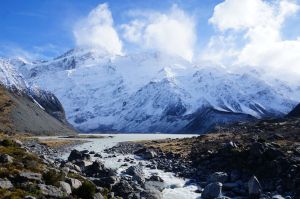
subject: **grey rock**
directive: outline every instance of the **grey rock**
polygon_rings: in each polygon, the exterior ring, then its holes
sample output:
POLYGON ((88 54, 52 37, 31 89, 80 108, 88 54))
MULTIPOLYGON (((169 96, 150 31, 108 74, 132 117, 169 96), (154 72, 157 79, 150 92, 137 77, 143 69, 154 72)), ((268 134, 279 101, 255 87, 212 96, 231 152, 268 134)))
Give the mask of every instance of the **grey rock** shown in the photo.
POLYGON ((60 198, 62 198, 64 195, 63 191, 62 191, 58 188, 54 186, 50 185, 40 184, 38 186, 41 191, 42 194, 46 196, 60 198))
POLYGON ((72 189, 76 189, 80 187, 82 185, 81 181, 78 180, 74 178, 67 178, 66 180, 70 185, 72 189))
POLYGON ((80 160, 91 160, 91 156, 83 151, 80 152, 80 151, 73 149, 75 150, 72 150, 68 158, 69 161, 80 160))
POLYGON ((27 172, 23 172, 19 174, 20 179, 26 181, 35 181, 39 182, 42 181, 42 175, 39 173, 27 172))
POLYGON ((261 187, 260 183, 256 177, 254 176, 252 176, 248 182, 248 191, 250 196, 256 197, 260 195, 261 193, 261 187))
POLYGON ((152 151, 153 150, 149 150, 145 152, 143 156, 144 159, 152 159, 156 157, 157 157, 157 156, 156 152, 152 151))
POLYGON ((11 182, 11 181, 3 179, 0 179, 0 188, 3 189, 10 189, 14 187, 12 183, 11 182))
POLYGON ((13 163, 13 157, 10 156, 6 154, 0 154, 0 163, 13 163))
POLYGON ((94 195, 94 199, 104 199, 103 195, 101 193, 97 193, 94 195))
POLYGON ((132 176, 134 181, 137 181, 139 183, 144 183, 145 181, 144 173, 142 168, 139 166, 131 166, 124 172, 127 174, 132 176))
POLYGON ((70 184, 63 181, 60 181, 59 184, 62 191, 68 195, 69 195, 73 192, 72 191, 70 184))
POLYGON ((78 172, 81 172, 81 168, 77 165, 74 164, 70 162, 68 162, 64 164, 64 167, 68 167, 69 169, 74 170, 78 172))
POLYGON ((162 199, 163 197, 161 192, 157 190, 153 189, 154 190, 146 190, 142 192, 141 191, 140 198, 143 199, 162 199))
POLYGON ((220 197, 222 194, 222 183, 218 182, 214 182, 216 183, 211 183, 207 185, 204 189, 203 193, 202 194, 202 198, 207 199, 212 199, 220 197))
POLYGON ((164 182, 164 181, 160 176, 156 175, 152 175, 149 179, 151 181, 155 181, 164 182))
POLYGON ((25 196, 24 199, 36 199, 36 197, 32 196, 25 196))
POLYGON ((272 199, 285 199, 283 196, 279 195, 276 195, 272 196, 272 199))
POLYGON ((212 174, 211 174, 208 179, 208 181, 212 183, 215 182, 219 182, 224 183, 228 181, 228 174, 224 172, 216 172, 212 174))

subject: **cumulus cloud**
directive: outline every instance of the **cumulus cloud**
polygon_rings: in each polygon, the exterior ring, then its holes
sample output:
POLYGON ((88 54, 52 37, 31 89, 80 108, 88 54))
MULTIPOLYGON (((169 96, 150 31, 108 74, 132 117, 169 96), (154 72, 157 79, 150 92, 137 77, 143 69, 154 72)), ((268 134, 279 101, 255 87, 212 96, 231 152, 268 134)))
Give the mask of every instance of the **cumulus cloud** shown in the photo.
POLYGON ((107 4, 100 4, 94 9, 90 12, 88 16, 80 20, 75 26, 73 31, 77 46, 97 48, 98 49, 113 54, 122 54, 122 43, 119 37, 117 32, 114 27, 112 15, 109 9, 107 4))
POLYGON ((213 16, 208 21, 217 28, 218 33, 212 37, 211 42, 206 53, 207 58, 211 57, 215 54, 220 55, 217 60, 228 59, 228 55, 226 52, 222 55, 224 44, 215 42, 217 37, 222 38, 222 42, 226 41, 226 38, 234 36, 235 40, 230 39, 226 45, 229 52, 234 52, 231 55, 233 65, 244 65, 258 67, 262 67, 270 72, 277 73, 284 71, 291 73, 296 73, 300 74, 300 39, 290 40, 285 39, 282 35, 282 28, 287 19, 299 11, 299 7, 294 1, 288 0, 271 1, 257 0, 225 0, 214 8, 213 16))
POLYGON ((194 50, 194 46, 196 41, 196 37, 195 22, 193 17, 189 16, 182 10, 178 6, 174 5, 168 13, 148 12, 141 14, 140 18, 132 20, 131 22, 122 25, 121 27, 123 31, 123 36, 126 41, 136 44, 140 47, 147 49, 152 49, 160 51, 169 54, 179 56, 187 60, 191 61, 193 57, 194 50))

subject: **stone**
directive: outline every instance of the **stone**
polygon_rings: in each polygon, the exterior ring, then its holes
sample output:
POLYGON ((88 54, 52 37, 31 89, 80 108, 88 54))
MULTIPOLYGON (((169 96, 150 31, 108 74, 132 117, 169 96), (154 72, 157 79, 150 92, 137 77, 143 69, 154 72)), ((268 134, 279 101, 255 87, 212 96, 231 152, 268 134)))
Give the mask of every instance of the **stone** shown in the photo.
POLYGON ((72 191, 70 184, 63 181, 60 181, 59 184, 62 191, 68 195, 69 195, 73 192, 72 191))
POLYGON ((257 176, 252 176, 248 182, 248 190, 249 196, 254 197, 259 197, 259 194, 260 196, 262 189, 261 191, 261 187, 260 183, 256 177, 257 176))
POLYGON ((96 153, 95 155, 94 153, 94 157, 102 158, 102 155, 100 153, 96 153))
POLYGON ((105 167, 103 163, 100 161, 97 160, 90 165, 85 167, 84 172, 88 177, 97 177, 101 178, 110 176, 114 176, 116 175, 116 171, 113 170, 105 167))
POLYGON ((152 151, 153 150, 149 150, 145 152, 143 156, 144 159, 152 159, 156 157, 157 157, 157 156, 156 152, 152 151))
POLYGON ((215 183, 211 183, 207 185, 204 189, 204 190, 202 194, 202 198, 207 199, 212 199, 220 197, 222 194, 222 183, 218 182, 213 182, 215 183))
POLYGON ((140 149, 133 153, 135 154, 142 157, 142 158, 147 159, 152 159, 156 157, 157 157, 157 153, 155 151, 145 148, 141 148, 143 149, 140 149))
POLYGON ((0 179, 0 188, 3 189, 12 189, 14 187, 12 183, 11 182, 11 181, 3 179, 0 179))
POLYGON ((114 185, 120 181, 119 177, 117 176, 110 176, 108 177, 96 178, 92 180, 97 186, 109 188, 110 187, 113 185, 114 185))
POLYGON ((6 154, 0 154, 0 163, 5 163, 3 164, 9 163, 13 163, 13 157, 10 156, 6 154))
POLYGON ((38 186, 40 190, 43 195, 51 197, 62 198, 64 195, 63 191, 62 191, 58 188, 54 186, 50 185, 40 184, 38 186))
POLYGON ((101 193, 97 193, 94 195, 94 199, 105 199, 101 193))
POLYGON ((24 199, 36 199, 36 197, 32 196, 25 196, 24 199))
POLYGON ((152 175, 149 179, 151 181, 155 181, 164 182, 164 181, 160 176, 156 175, 152 175))
POLYGON ((81 181, 77 180, 79 179, 71 178, 67 178, 67 180, 66 180, 70 185, 72 189, 76 189, 80 187, 82 185, 81 181))
POLYGON ((162 199, 163 197, 161 192, 157 190, 153 189, 154 190, 146 190, 142 192, 141 191, 140 198, 143 199, 162 199))
POLYGON ((272 196, 272 199, 285 199, 283 196, 279 195, 276 195, 272 196))
POLYGON ((89 154, 95 154, 95 151, 90 151, 89 154))
POLYGON ((83 151, 81 152, 75 149, 73 150, 72 150, 68 158, 68 161, 81 160, 91 160, 91 156, 89 154, 83 153, 86 151, 83 151))
POLYGON ((130 166, 125 172, 126 174, 131 175, 133 180, 138 182, 139 183, 144 183, 145 181, 144 173, 141 167, 139 166, 130 166))
POLYGON ((34 181, 41 182, 42 180, 42 175, 39 173, 27 172, 23 172, 19 174, 19 177, 21 181, 34 181))
POLYGON ((134 192, 134 190, 130 184, 125 180, 121 180, 120 182, 113 186, 112 191, 116 193, 116 195, 120 196, 124 198, 128 198, 128 195, 134 192))
POLYGON ((208 179, 208 182, 212 182, 211 183, 215 182, 219 182, 224 183, 228 181, 228 174, 224 172, 216 172, 212 174, 211 174, 208 179))

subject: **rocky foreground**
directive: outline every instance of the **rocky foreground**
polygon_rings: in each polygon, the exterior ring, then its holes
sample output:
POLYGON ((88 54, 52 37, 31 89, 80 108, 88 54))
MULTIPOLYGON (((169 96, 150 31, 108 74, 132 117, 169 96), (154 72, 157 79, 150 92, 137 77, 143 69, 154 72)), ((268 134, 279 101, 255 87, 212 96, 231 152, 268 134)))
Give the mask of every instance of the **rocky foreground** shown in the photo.
POLYGON ((117 146, 107 150, 107 152, 124 154, 131 153, 138 155, 151 162, 150 167, 173 172, 180 176, 194 179, 200 187, 198 191, 202 193, 202 198, 206 199, 221 198, 255 198, 274 199, 291 198, 300 199, 300 123, 299 119, 283 119, 279 120, 260 121, 256 123, 240 124, 226 128, 220 128, 217 132, 192 138, 178 139, 173 140, 169 139, 158 141, 148 141, 136 143, 132 142, 126 143, 122 143, 117 146))
POLYGON ((140 166, 132 166, 126 169, 121 176, 117 175, 116 171, 105 167, 101 160, 102 158, 101 154, 86 150, 82 151, 72 150, 67 160, 57 158, 60 152, 34 140, 28 140, 20 141, 14 138, 2 135, 0 142, 0 198, 8 199, 13 198, 24 198, 28 199, 41 198, 63 198, 102 199, 125 198, 131 198, 158 199, 162 198, 163 180, 158 176, 152 176, 148 179, 146 179, 140 166))

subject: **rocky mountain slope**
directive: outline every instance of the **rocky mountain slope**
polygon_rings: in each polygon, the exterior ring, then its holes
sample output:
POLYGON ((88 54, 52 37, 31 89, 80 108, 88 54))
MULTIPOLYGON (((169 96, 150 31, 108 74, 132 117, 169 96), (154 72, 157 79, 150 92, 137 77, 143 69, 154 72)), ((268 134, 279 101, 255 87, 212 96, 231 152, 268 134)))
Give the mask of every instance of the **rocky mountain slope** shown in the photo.
POLYGON ((300 117, 300 104, 299 104, 290 112, 289 113, 287 116, 290 117, 300 117))
POLYGON ((76 132, 68 123, 65 118, 64 110, 58 100, 52 93, 41 90, 37 88, 30 88, 22 77, 8 60, 0 59, 0 130, 8 132, 32 133, 38 135, 62 135, 75 134, 76 132))
POLYGON ((88 49, 74 49, 55 59, 45 62, 18 64, 18 69, 31 86, 36 86, 54 93, 62 103, 66 111, 68 121, 78 129, 85 132, 98 131, 143 132, 164 132, 168 133, 183 132, 206 132, 218 124, 252 120, 256 118, 272 117, 285 115, 295 106, 298 99, 295 93, 299 91, 278 80, 267 82, 255 71, 241 73, 218 67, 200 67, 177 57, 172 57, 159 53, 143 53, 120 56, 113 56, 105 54, 101 54, 94 50, 88 49))

